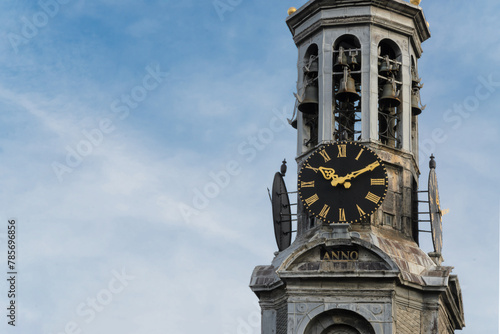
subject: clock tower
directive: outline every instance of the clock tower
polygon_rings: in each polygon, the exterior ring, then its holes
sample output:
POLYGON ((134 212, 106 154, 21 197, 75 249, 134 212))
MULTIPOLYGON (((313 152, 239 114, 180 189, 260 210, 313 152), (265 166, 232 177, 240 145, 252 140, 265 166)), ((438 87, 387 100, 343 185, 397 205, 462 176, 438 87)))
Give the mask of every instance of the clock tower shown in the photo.
POLYGON ((430 162, 430 173, 426 190, 421 190, 419 160, 428 157, 419 157, 418 118, 426 115, 420 100, 421 80, 418 74, 418 61, 422 55, 422 43, 430 37, 430 32, 419 0, 408 2, 401 0, 311 0, 297 10, 291 8, 286 21, 298 50, 298 75, 295 112, 290 122, 297 132, 297 160, 298 167, 296 213, 292 213, 292 205, 284 182, 285 164, 275 177, 272 194, 273 219, 278 249, 270 265, 257 266, 252 274, 250 286, 259 299, 262 311, 262 334, 422 334, 451 333, 465 326, 460 285, 450 266, 443 266, 441 217, 434 156, 430 162), (427 254, 419 246, 419 231, 423 222, 430 222, 434 251, 427 254), (297 224, 295 241, 291 241, 292 216, 297 224))

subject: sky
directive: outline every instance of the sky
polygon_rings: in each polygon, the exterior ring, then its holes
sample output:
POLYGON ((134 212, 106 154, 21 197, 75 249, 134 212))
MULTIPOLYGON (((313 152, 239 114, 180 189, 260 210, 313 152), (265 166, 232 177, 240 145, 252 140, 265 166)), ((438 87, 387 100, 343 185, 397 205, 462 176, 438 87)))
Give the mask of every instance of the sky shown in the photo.
MULTIPOLYGON (((297 74, 297 51, 285 22, 289 6, 301 7, 306 1, 220 0, 212 1, 48 0, 26 2, 7 0, 0 3, 0 270, 1 333, 93 333, 191 333, 260 334, 260 313, 256 297, 248 286, 254 266, 270 264, 276 249, 267 189, 285 157, 290 163, 285 179, 290 191, 295 189, 296 131, 285 123, 292 113, 297 74), (7 246, 9 225, 16 229, 16 327, 7 324, 8 290, 7 246)), ((467 1, 421 1, 433 37, 423 44, 424 53, 418 64, 423 83, 422 100, 427 107, 420 117, 421 161, 421 189, 426 190, 429 155, 436 155, 441 207, 451 210, 444 217, 444 265, 453 266, 462 288, 467 326, 461 333, 498 333, 500 176, 499 172, 500 38, 498 31, 500 4, 497 0, 467 1)), ((432 251, 430 235, 421 234, 423 250, 432 251)))

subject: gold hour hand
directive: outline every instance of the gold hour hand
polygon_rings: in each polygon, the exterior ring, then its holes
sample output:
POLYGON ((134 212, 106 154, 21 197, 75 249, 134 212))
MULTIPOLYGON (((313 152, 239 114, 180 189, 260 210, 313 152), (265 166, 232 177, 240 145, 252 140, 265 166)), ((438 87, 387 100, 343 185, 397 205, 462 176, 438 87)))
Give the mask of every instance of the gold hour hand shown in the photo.
POLYGON ((326 180, 331 180, 339 178, 337 177, 339 176, 335 174, 335 170, 331 168, 319 167, 319 169, 323 176, 326 180))
POLYGON ((319 167, 319 169, 323 176, 326 180, 331 180, 331 185, 335 187, 340 184, 343 184, 345 181, 345 177, 339 177, 336 173, 335 175, 335 170, 331 168, 319 167))

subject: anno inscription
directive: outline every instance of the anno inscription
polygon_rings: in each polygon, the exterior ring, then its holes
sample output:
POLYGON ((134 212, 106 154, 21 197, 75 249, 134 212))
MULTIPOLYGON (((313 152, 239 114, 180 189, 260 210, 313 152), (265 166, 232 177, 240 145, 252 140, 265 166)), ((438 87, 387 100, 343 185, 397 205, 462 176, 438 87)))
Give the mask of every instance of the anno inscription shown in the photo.
POLYGON ((359 250, 351 247, 347 247, 345 248, 325 248, 321 249, 320 253, 320 257, 321 261, 336 261, 334 262, 359 261, 359 250))

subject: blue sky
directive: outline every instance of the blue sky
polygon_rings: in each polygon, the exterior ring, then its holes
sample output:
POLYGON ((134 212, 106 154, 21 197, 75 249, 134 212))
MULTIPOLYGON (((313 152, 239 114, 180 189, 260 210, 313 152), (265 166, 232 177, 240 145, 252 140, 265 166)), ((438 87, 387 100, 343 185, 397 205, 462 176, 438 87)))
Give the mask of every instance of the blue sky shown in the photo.
MULTIPOLYGON (((284 157, 291 163, 295 156, 295 131, 282 120, 291 116, 296 78, 296 49, 285 23, 288 6, 300 7, 306 1, 226 1, 227 10, 219 13, 213 1, 51 0, 27 3, 10 0, 0 3, 1 34, 0 45, 0 209, 1 271, 6 265, 7 220, 14 217, 18 223, 19 256, 18 261, 18 328, 8 327, 2 314, 1 332, 56 334, 80 330, 84 333, 221 333, 226 334, 259 333, 257 299, 247 286, 254 265, 269 264, 276 249, 267 190, 284 157)), ((444 265, 454 266, 463 290, 467 327, 462 333, 498 332, 498 302, 500 179, 499 172, 500 36, 498 29, 500 2, 492 0, 459 3, 451 0, 425 1, 421 2, 433 36, 425 44, 418 71, 423 80, 422 100, 428 107, 420 117, 420 138, 425 143, 423 155, 436 155, 442 206, 451 210, 444 218, 444 265)), ((421 189, 427 189, 427 158, 421 158, 421 189)), ((285 179, 293 191, 296 171, 292 163, 285 179)), ((1 281, 0 303, 6 303, 7 282, 1 281)), ((423 234, 422 248, 431 251, 430 237, 423 234)))

